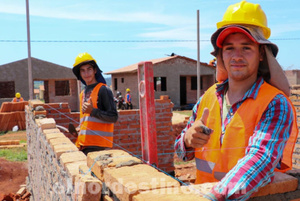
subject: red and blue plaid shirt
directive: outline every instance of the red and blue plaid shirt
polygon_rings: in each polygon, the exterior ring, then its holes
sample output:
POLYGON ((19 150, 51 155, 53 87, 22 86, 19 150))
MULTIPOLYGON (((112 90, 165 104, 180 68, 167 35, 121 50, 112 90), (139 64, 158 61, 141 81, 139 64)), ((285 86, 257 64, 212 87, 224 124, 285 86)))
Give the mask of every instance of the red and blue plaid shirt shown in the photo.
MULTIPOLYGON (((293 120, 293 112, 292 107, 286 98, 281 94, 277 94, 269 104, 255 128, 253 136, 250 137, 244 158, 240 159, 234 168, 228 172, 224 178, 214 186, 211 192, 204 197, 206 197, 212 200, 246 200, 260 187, 264 186, 272 181, 274 174, 274 168, 280 166, 280 160, 285 146, 291 132, 293 120)), ((201 97, 195 106, 194 106, 192 115, 186 127, 178 137, 175 142, 175 150, 179 158, 183 159, 185 161, 195 158, 194 149, 185 147, 183 139, 186 132, 193 124, 197 116, 198 107, 201 101, 201 97)), ((251 98, 255 99, 261 86, 264 82, 263 78, 258 78, 254 84, 245 94, 241 100, 232 105, 224 121, 222 121, 222 131, 226 130, 226 126, 231 120, 237 110, 246 99, 251 98)), ((229 81, 225 81, 224 83, 218 84, 216 93, 221 109, 223 104, 223 97, 229 81)), ((221 118, 222 116, 222 109, 221 112, 221 118)))

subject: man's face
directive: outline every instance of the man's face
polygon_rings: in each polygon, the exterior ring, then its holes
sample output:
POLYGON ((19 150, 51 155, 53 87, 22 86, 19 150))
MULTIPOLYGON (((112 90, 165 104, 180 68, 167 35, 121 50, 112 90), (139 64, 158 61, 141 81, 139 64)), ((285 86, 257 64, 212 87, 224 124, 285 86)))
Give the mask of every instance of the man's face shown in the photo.
POLYGON ((259 50, 259 44, 255 43, 244 34, 240 33, 234 33, 230 35, 224 40, 222 50, 222 54, 224 65, 228 73, 229 79, 237 81, 242 81, 250 79, 256 81, 259 64, 259 61, 262 60, 262 57, 259 50))
POLYGON ((95 76, 96 72, 96 68, 95 70, 90 64, 85 64, 80 67, 80 75, 82 78, 86 83, 86 85, 88 85, 93 84, 97 82, 95 76))

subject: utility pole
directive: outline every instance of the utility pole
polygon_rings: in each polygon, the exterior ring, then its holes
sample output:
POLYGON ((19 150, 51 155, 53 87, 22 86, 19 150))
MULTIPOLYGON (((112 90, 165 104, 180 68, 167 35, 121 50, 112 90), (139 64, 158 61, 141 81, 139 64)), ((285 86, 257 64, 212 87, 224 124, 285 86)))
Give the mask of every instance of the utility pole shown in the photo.
POLYGON ((199 26, 200 28, 199 23, 199 10, 197 10, 197 99, 199 99, 201 95, 200 93, 201 87, 201 75, 200 58, 200 35, 199 26))
POLYGON ((33 98, 33 85, 32 72, 31 55, 30 37, 30 31, 29 14, 29 0, 26 0, 26 10, 27 26, 27 37, 28 53, 28 76, 29 98, 31 101, 33 98))

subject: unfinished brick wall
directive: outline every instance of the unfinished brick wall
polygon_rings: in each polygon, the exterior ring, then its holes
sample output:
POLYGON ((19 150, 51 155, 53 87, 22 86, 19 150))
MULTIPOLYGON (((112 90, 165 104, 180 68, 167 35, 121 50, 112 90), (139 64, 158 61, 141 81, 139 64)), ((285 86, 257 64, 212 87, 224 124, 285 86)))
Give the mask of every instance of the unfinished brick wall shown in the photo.
MULTIPOLYGON (((161 96, 161 99, 156 99, 155 102, 156 120, 157 142, 157 152, 159 157, 158 163, 158 167, 164 171, 169 173, 174 171, 173 160, 174 154, 174 150, 173 146, 175 137, 172 133, 172 112, 173 104, 167 96, 161 96)), ((141 157, 141 143, 140 122, 139 109, 135 109, 133 110, 119 110, 119 117, 117 121, 114 126, 114 149, 121 149, 129 152, 134 155, 141 157)), ((79 123, 79 112, 71 112, 68 103, 50 103, 48 104, 44 104, 42 105, 47 112, 47 118, 53 118, 58 126, 62 126, 68 128, 69 123, 73 123, 76 128, 79 123)))

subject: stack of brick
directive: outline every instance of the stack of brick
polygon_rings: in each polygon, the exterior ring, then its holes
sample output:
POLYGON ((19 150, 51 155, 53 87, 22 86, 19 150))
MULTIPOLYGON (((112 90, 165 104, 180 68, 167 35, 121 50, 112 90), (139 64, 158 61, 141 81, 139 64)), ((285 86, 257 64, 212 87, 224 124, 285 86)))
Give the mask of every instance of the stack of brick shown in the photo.
POLYGON ((26 105, 28 105, 28 102, 26 101, 22 102, 3 102, 0 109, 0 131, 4 131, 5 132, 11 130, 15 126, 19 126, 17 127, 21 130, 25 130, 26 128, 26 123, 25 114, 24 110, 26 105))

